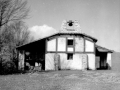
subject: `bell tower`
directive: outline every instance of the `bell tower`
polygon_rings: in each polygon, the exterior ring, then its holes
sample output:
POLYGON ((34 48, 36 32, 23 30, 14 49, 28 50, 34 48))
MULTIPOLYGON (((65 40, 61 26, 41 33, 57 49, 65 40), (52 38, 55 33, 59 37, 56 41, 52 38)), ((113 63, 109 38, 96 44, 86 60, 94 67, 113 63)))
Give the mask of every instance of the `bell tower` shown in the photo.
POLYGON ((61 32, 62 32, 66 33, 64 32, 69 33, 81 33, 80 25, 79 24, 77 20, 73 21, 71 20, 67 21, 65 19, 62 23, 61 28, 61 32))

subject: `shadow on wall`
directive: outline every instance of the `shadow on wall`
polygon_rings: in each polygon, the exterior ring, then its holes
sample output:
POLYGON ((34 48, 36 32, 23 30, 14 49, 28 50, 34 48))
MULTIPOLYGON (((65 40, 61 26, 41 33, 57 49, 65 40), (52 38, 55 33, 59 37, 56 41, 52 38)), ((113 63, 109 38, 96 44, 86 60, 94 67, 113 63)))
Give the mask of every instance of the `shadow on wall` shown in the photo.
POLYGON ((110 64, 106 63, 106 66, 98 68, 96 69, 99 70, 111 70, 112 68, 108 65, 110 64))

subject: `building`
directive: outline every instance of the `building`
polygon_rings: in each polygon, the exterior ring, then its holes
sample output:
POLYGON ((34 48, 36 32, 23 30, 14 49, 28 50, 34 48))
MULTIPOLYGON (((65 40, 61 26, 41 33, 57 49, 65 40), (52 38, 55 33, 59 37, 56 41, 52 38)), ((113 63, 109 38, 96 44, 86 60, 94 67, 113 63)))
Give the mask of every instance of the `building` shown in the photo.
POLYGON ((97 39, 88 35, 81 33, 80 27, 77 21, 74 21, 70 20, 68 21, 64 21, 62 24, 62 28, 59 33, 49 36, 33 42, 17 47, 18 53, 18 58, 19 60, 18 65, 19 69, 21 69, 26 70, 28 65, 34 67, 42 67, 39 69, 44 70, 61 70, 65 69, 70 70, 88 70, 107 69, 111 69, 111 53, 114 52, 110 50, 100 46, 96 45, 97 39))

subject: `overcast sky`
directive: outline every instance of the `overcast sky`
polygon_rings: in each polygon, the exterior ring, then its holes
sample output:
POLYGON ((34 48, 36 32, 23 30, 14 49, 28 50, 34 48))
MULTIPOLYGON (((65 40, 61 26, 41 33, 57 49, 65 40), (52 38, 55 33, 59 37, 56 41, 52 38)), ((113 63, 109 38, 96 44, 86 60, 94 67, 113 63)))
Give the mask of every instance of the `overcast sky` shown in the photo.
POLYGON ((120 0, 27 0, 28 2, 28 7, 30 7, 29 19, 26 20, 26 22, 30 29, 32 33, 35 37, 35 39, 41 38, 45 36, 50 35, 57 32, 59 29, 60 31, 61 25, 63 20, 77 20, 79 21, 82 32, 92 36, 93 37, 97 38, 98 40, 97 44, 107 48, 110 49, 120 52, 120 0))

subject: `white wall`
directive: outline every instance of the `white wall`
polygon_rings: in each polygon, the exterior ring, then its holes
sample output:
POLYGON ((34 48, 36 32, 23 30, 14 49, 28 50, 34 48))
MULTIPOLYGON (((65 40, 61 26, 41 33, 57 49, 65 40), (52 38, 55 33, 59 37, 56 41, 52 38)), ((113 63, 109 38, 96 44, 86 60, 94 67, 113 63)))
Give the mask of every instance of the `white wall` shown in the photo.
POLYGON ((68 69, 70 64, 70 61, 67 61, 67 54, 65 53, 57 53, 60 55, 60 59, 61 69, 68 69))
POLYGON ((84 39, 79 37, 76 37, 75 40, 75 51, 78 52, 83 52, 84 50, 84 39))
MULTIPOLYGON (((89 69, 95 70, 95 54, 93 53, 83 54, 77 53, 73 54, 73 60, 67 60, 67 54, 66 52, 64 53, 57 53, 60 55, 60 59, 61 69, 79 69, 77 70, 86 69, 87 67, 88 64, 89 69)), ((57 42, 57 51, 62 51, 62 52, 66 51, 66 37, 58 37, 57 41, 56 39, 51 39, 53 40, 48 41, 48 46, 47 44, 48 50, 49 51, 55 51, 56 49, 56 40, 57 42)), ((55 70, 54 55, 54 53, 47 53, 45 57, 45 70, 55 70)), ((79 37, 75 37, 75 51, 78 52, 83 52, 84 50, 84 39, 79 37)), ((85 41, 86 46, 85 48, 86 52, 94 52, 94 43, 90 41, 86 40, 85 41)), ((67 50, 71 52, 73 52, 73 48, 67 47, 67 50)), ((74 37, 69 37, 72 38, 74 37)))
MULTIPOLYGON (((60 65, 61 69, 69 69, 74 70, 75 69, 79 70, 83 70, 87 68, 87 67, 92 70, 95 70, 95 55, 93 54, 86 54, 88 55, 84 54, 74 54, 73 56, 73 60, 67 60, 67 54, 65 53, 58 53, 60 56, 60 65)), ((45 70, 55 70, 55 64, 54 60, 55 58, 55 54, 53 53, 47 53, 45 59, 45 70)))
POLYGON ((56 51, 56 39, 52 39, 48 41, 47 44, 47 51, 56 51))
POLYGON ((108 53, 107 56, 107 62, 111 68, 112 65, 111 64, 111 53, 108 53))
POLYGON ((85 51, 88 52, 94 52, 94 43, 88 40, 85 40, 85 51))
POLYGON ((45 56, 45 70, 55 70, 55 66, 54 63, 55 65, 54 60, 54 55, 56 54, 52 53, 47 53, 45 56))
POLYGON ((73 41, 74 37, 73 36, 69 36, 69 37, 66 38, 68 39, 72 39, 73 41))
POLYGON ((67 47, 67 51, 69 52, 73 52, 73 50, 74 52, 73 47, 67 47))
POLYGON ((88 68, 92 70, 95 70, 96 69, 95 64, 95 54, 87 54, 88 56, 88 68))
POLYGON ((64 37, 59 37, 58 40, 58 45, 57 43, 58 46, 57 51, 66 51, 66 38, 64 37))
POLYGON ((73 54, 73 60, 67 60, 67 54, 63 53, 59 53, 60 57, 61 70, 62 69, 67 69, 76 70, 74 69, 79 70, 85 69, 86 68, 82 66, 83 64, 83 57, 87 55, 81 54, 73 54))
POLYGON ((82 70, 82 64, 83 66, 82 61, 82 54, 74 54, 73 59, 71 66, 71 70, 72 69, 82 70))

